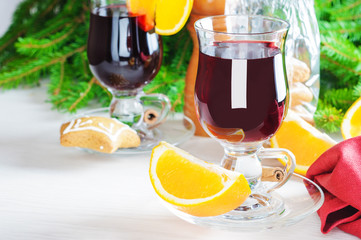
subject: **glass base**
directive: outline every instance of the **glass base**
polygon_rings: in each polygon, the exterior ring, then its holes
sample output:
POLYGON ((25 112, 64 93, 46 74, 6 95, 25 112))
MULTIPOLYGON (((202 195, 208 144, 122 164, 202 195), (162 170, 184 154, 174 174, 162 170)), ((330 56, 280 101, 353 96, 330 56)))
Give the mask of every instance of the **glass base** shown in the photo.
POLYGON ((261 206, 254 202, 250 204, 246 203, 239 207, 251 207, 251 210, 247 210, 238 208, 232 211, 222 215, 211 217, 197 217, 187 214, 176 209, 169 204, 162 201, 172 213, 184 220, 193 224, 213 228, 231 231, 236 231, 253 232, 279 228, 297 223, 318 210, 322 205, 324 201, 324 195, 320 187, 312 181, 300 175, 294 173, 288 182, 280 188, 275 190, 271 194, 269 204, 268 206, 261 206))
POLYGON ((266 194, 256 193, 252 193, 249 197, 242 205, 230 212, 223 215, 224 218, 232 220, 242 220, 261 219, 266 218, 272 216, 276 214, 281 214, 285 210, 283 198, 279 194, 275 193, 266 194))

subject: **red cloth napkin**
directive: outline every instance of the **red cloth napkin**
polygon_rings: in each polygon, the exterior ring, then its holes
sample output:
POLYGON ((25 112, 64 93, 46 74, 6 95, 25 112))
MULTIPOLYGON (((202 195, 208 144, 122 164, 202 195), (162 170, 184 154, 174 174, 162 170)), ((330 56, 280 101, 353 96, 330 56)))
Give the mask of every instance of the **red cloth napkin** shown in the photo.
POLYGON ((325 202, 319 210, 318 214, 321 220, 321 232, 326 233, 337 227, 344 231, 361 238, 361 135, 341 142, 331 148, 324 153, 312 164, 307 172, 306 177, 312 180, 321 186, 325 194, 325 202))

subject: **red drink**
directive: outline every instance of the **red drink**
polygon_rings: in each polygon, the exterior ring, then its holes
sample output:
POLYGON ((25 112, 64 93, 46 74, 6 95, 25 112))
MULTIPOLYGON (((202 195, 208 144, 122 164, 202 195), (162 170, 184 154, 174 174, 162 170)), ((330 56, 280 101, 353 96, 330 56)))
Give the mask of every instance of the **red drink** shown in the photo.
POLYGON ((276 132, 280 125, 284 114, 287 95, 287 85, 282 60, 282 55, 279 49, 273 43, 267 42, 218 42, 214 46, 208 47, 199 53, 199 59, 198 70, 195 88, 195 99, 201 123, 208 133, 220 139, 225 139, 231 142, 237 142, 241 141, 248 142, 261 141, 269 138, 276 132))
POLYGON ((139 88, 150 82, 156 75, 161 65, 162 55, 162 45, 160 37, 154 32, 147 32, 140 28, 145 16, 133 15, 126 13, 126 6, 122 5, 111 5, 111 6, 94 9, 90 17, 90 27, 88 41, 88 57, 91 69, 96 78, 109 88, 119 90, 129 90, 139 88))

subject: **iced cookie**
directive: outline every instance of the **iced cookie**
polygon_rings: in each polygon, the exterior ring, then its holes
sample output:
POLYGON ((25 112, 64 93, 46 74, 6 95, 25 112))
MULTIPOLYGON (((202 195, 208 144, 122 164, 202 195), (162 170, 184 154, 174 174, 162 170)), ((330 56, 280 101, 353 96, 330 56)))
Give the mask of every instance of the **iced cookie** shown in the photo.
POLYGON ((115 119, 96 116, 91 117, 84 117, 78 118, 66 123, 62 124, 60 131, 60 141, 61 145, 69 147, 77 147, 86 148, 105 153, 113 153, 119 148, 128 148, 140 146, 140 139, 135 130, 115 119))

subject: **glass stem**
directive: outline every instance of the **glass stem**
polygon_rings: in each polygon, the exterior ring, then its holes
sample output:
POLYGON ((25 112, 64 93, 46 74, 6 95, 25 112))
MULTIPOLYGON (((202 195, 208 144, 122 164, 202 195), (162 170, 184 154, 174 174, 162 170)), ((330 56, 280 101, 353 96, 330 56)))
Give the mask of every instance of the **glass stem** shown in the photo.
POLYGON ((135 97, 138 92, 138 91, 129 92, 131 91, 119 91, 117 92, 113 92, 113 97, 110 108, 110 112, 111 116, 130 126, 132 126, 140 121, 142 117, 143 113, 143 107, 139 100, 135 97))
POLYGON ((261 162, 257 155, 258 148, 253 148, 245 149, 241 151, 236 151, 232 149, 225 147, 225 153, 221 165, 223 167, 230 170, 239 172, 243 174, 247 180, 252 190, 259 186, 262 174, 262 167, 261 162))

